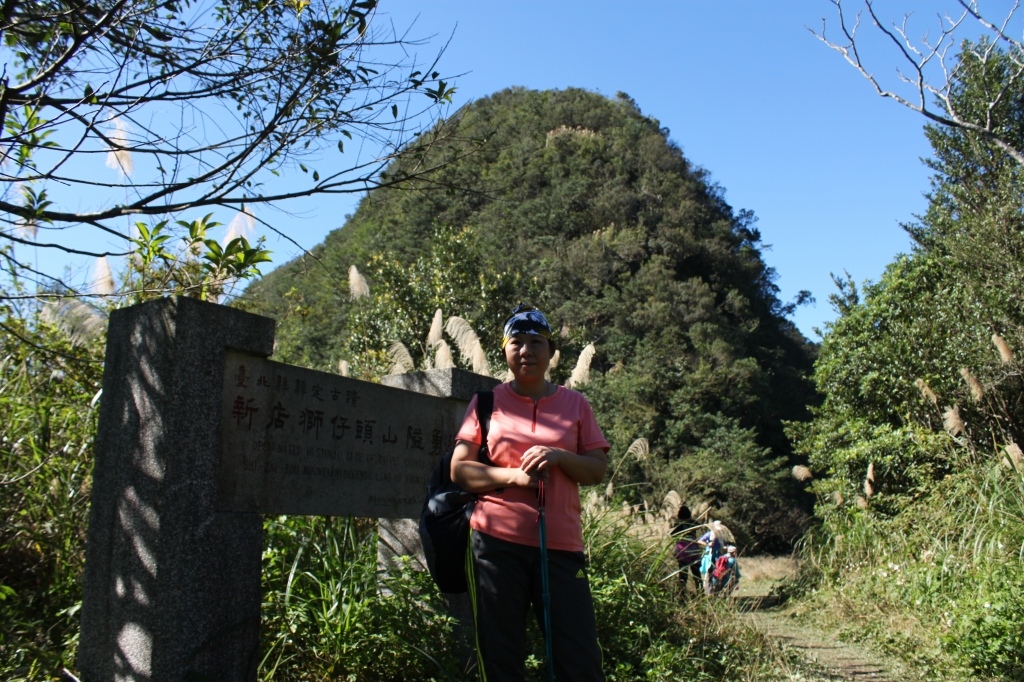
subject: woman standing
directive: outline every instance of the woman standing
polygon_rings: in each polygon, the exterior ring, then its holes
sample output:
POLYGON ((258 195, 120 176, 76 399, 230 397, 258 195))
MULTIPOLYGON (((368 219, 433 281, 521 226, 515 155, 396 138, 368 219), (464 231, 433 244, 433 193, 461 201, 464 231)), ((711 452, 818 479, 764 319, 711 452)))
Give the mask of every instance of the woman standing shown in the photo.
POLYGON ((494 389, 494 409, 488 434, 488 454, 495 467, 480 463, 481 431, 474 399, 468 406, 452 459, 452 479, 468 491, 480 494, 471 521, 471 559, 470 590, 475 616, 480 679, 489 682, 519 681, 525 678, 527 612, 531 604, 543 630, 537 487, 538 481, 545 480, 548 559, 551 600, 551 630, 555 676, 557 680, 603 681, 602 662, 583 549, 579 485, 599 484, 605 475, 608 444, 596 422, 589 404, 581 394, 546 381, 544 377, 555 349, 553 334, 542 312, 521 303, 504 325, 502 342, 506 360, 515 380, 494 389))
POLYGON ((698 522, 693 518, 689 507, 683 505, 678 509, 676 524, 670 534, 676 541, 674 555, 678 563, 678 574, 684 596, 687 594, 688 576, 692 575, 695 592, 700 593, 702 585, 700 566, 702 555, 701 545, 696 541, 696 530, 699 526, 698 522))

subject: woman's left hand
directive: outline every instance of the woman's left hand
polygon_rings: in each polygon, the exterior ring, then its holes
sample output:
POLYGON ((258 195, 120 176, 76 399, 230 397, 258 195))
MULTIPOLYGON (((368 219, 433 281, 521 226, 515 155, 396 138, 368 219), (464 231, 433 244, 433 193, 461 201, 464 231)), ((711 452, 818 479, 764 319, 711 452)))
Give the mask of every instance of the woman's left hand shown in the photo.
POLYGON ((523 455, 521 459, 521 468, 524 472, 535 475, 546 480, 549 475, 551 467, 558 464, 566 452, 562 450, 540 445, 536 445, 529 448, 523 455))

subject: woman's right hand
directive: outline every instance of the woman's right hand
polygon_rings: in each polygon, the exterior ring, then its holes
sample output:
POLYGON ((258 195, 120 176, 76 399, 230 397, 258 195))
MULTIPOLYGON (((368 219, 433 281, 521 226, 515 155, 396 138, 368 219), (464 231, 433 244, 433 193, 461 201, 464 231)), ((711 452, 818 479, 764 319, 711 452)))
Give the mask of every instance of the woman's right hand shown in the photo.
POLYGON ((527 473, 519 469, 507 469, 512 475, 512 481, 510 481, 510 485, 521 487, 537 488, 539 481, 548 479, 548 471, 544 470, 539 472, 527 473))
POLYGON ((451 479, 469 493, 482 493, 499 488, 512 487, 521 487, 536 488, 539 480, 547 480, 548 474, 547 470, 539 472, 527 473, 518 468, 508 468, 484 465, 479 460, 479 444, 458 440, 451 461, 451 479))

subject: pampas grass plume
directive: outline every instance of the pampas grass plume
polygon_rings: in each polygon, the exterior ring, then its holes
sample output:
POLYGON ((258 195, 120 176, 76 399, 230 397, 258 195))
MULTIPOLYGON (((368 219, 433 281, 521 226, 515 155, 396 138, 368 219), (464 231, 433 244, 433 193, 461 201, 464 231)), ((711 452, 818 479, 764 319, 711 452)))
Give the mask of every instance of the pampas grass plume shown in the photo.
POLYGON ((348 275, 349 281, 349 287, 350 299, 355 300, 370 296, 370 290, 366 280, 354 264, 349 269, 348 275))
POLYGON ((801 465, 794 465, 792 468, 791 473, 794 479, 801 482, 813 479, 812 471, 808 467, 801 465))
POLYGON ((678 492, 674 490, 670 490, 666 495, 662 503, 662 514, 669 519, 676 516, 682 504, 682 499, 678 492))
POLYGON ((650 452, 649 441, 645 438, 638 438, 627 448, 626 456, 632 456, 636 458, 638 462, 644 462, 648 457, 650 452))
POLYGON ((428 333, 426 340, 427 347, 431 348, 438 345, 443 342, 443 315, 442 311, 439 307, 435 312, 428 333))
POLYGON ((1003 461, 1005 464, 1012 465, 1012 467, 1019 470, 1022 464, 1024 464, 1024 454, 1019 446, 1014 442, 1012 442, 1004 448, 1007 454, 1003 461))
POLYGON ((960 374, 969 386, 973 400, 978 403, 982 398, 984 394, 983 388, 979 381, 975 378, 967 368, 960 368, 960 374))
POLYGON ((415 364, 406 346, 400 341, 394 340, 390 345, 388 352, 393 364, 390 374, 401 374, 415 370, 415 364))
POLYGON ((945 429, 950 435, 954 437, 965 432, 965 427, 960 415, 958 406, 947 407, 943 415, 943 425, 945 429))
POLYGON ((470 357, 474 373, 486 376, 491 376, 490 366, 483 348, 481 342, 477 339, 471 350, 470 357))
POLYGON ((589 383, 590 377, 590 366, 596 351, 593 343, 589 343, 583 350, 580 355, 576 365, 566 385, 568 388, 572 389, 589 383))
POLYGON ((93 286, 95 293, 103 295, 111 295, 115 293, 116 288, 109 263, 105 256, 101 256, 97 258, 94 268, 93 279, 93 286))
MULTIPOLYGON (((245 207, 235 215, 229 225, 229 233, 233 230, 236 237, 242 237, 250 241, 255 232, 256 220, 249 207, 245 207)), ((230 241, 226 239, 226 243, 230 241)))
POLYGON ((869 505, 868 500, 860 496, 856 496, 855 502, 858 507, 862 509, 867 509, 869 505))
POLYGON ((1005 340, 999 334, 993 334, 992 339, 993 344, 996 346, 1003 364, 1012 364, 1014 360, 1013 354, 1005 340))
POLYGON ((468 321, 461 317, 457 316, 450 316, 445 324, 445 330, 452 338, 455 342, 463 358, 468 362, 472 362, 473 347, 479 343, 479 338, 468 321))
POLYGON ((926 382, 923 379, 919 378, 915 381, 915 386, 919 389, 923 397, 931 402, 934 406, 938 407, 938 400, 936 395, 930 388, 926 382))
POLYGON ((242 236, 237 229, 234 221, 232 221, 228 228, 222 241, 221 245, 224 249, 233 241, 242 236))
POLYGON ((550 361, 549 366, 545 373, 545 381, 551 381, 551 370, 556 369, 560 360, 560 351, 556 349, 556 350, 550 361))
POLYGON ((43 306, 40 315, 43 321, 58 327, 68 335, 72 345, 81 346, 96 338, 102 333, 107 321, 106 316, 99 310, 77 299, 67 298, 54 303, 48 303, 43 306))
POLYGON ((707 526, 708 529, 714 533, 715 538, 720 539, 727 543, 734 543, 735 539, 730 529, 728 529, 720 520, 716 520, 707 526))
POLYGON ((128 127, 119 117, 112 120, 113 128, 106 136, 112 144, 107 154, 105 163, 106 167, 118 170, 121 178, 129 176, 133 174, 133 161, 131 153, 127 149, 128 142, 127 137, 128 127))
POLYGON ((446 369, 455 367, 455 363, 449 345, 442 339, 436 344, 437 348, 434 359, 434 367, 438 369, 446 369))
POLYGON ((491 376, 490 366, 479 338, 468 321, 458 316, 450 316, 445 324, 445 330, 454 340, 464 360, 472 366, 474 373, 486 376, 491 376))
POLYGON ((837 490, 831 493, 829 497, 837 507, 842 506, 844 499, 841 493, 837 490))

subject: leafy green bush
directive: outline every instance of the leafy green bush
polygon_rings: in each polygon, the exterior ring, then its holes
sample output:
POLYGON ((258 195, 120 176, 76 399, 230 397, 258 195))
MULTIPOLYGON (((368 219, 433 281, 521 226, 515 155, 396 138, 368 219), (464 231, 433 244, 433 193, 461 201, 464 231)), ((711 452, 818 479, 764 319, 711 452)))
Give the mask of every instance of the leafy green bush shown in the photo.
POLYGON ((908 505, 897 515, 878 514, 872 508, 864 509, 827 502, 819 505, 820 527, 805 539, 803 552, 806 575, 802 591, 811 592, 797 609, 817 621, 825 621, 855 640, 868 638, 888 652, 910 660, 944 679, 966 679, 972 676, 1019 679, 1024 653, 1020 645, 1024 615, 1020 608, 1024 565, 1019 554, 1024 544, 1024 477, 1005 464, 990 464, 947 477, 931 487, 927 496, 908 505))
POLYGON ((979 591, 978 599, 983 598, 988 601, 972 604, 967 613, 956 618, 950 632, 945 639, 946 646, 957 654, 966 665, 979 674, 1019 682, 1024 679, 1024 572, 1019 567, 994 562, 988 567, 990 579, 983 581, 984 589, 979 591))
POLYGON ((590 563, 589 575, 608 680, 614 682, 633 680, 722 680, 743 677, 750 679, 772 679, 784 658, 778 647, 753 630, 742 626, 727 604, 718 600, 687 599, 679 591, 679 581, 672 573, 677 567, 670 554, 672 544, 662 539, 642 539, 643 528, 636 517, 617 511, 604 510, 586 516, 584 529, 586 550, 590 563))

